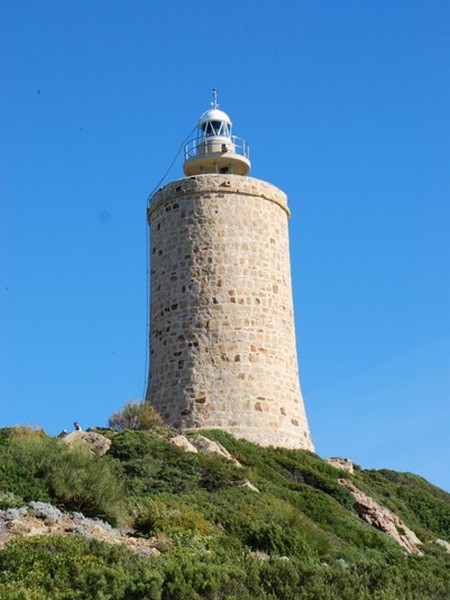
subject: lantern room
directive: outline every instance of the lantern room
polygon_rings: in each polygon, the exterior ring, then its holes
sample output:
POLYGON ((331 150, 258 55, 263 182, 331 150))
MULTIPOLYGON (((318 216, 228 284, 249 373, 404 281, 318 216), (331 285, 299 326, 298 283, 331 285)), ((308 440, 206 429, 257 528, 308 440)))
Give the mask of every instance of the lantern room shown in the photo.
POLYGON ((249 149, 245 141, 232 134, 232 123, 228 115, 220 109, 217 100, 217 93, 213 89, 213 97, 212 108, 204 112, 200 118, 197 129, 197 137, 185 144, 185 161, 183 167, 185 175, 189 176, 208 173, 247 175, 250 170, 249 149))

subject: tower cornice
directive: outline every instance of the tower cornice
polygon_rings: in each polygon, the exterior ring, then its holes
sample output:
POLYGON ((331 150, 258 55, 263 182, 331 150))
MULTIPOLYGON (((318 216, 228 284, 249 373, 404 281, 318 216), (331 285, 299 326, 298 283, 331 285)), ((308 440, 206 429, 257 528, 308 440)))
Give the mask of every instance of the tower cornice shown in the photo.
POLYGON ((254 196, 275 203, 290 217, 290 211, 287 204, 287 197, 285 193, 274 185, 262 180, 255 178, 228 174, 224 175, 216 174, 203 174, 180 179, 172 182, 161 188, 152 196, 148 210, 148 218, 160 206, 176 197, 177 198, 194 193, 205 192, 213 194, 244 194, 248 196, 254 196))

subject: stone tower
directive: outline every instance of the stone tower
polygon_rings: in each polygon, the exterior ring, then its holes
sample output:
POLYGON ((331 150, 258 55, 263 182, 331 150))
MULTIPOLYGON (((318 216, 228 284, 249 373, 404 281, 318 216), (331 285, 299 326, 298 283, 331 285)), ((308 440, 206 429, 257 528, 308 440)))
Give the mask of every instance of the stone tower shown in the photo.
POLYGON ((219 110, 215 93, 212 105, 200 118, 197 137, 185 146, 184 177, 158 190, 151 199, 148 211, 150 230, 151 297, 150 336, 150 371, 146 400, 151 402, 167 423, 186 429, 218 428, 259 444, 313 450, 299 382, 295 339, 287 222, 290 214, 285 193, 269 183, 247 176, 250 169, 248 149, 244 141, 231 135, 231 122, 227 114, 219 110))

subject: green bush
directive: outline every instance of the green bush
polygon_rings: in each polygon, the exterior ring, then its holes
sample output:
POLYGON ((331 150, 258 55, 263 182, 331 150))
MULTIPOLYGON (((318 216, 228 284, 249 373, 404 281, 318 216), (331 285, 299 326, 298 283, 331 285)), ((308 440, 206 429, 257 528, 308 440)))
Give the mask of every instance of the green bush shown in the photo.
POLYGON ((180 495, 185 495, 199 489, 204 489, 211 492, 224 487, 241 484, 244 480, 241 470, 221 457, 213 455, 187 453, 170 442, 153 433, 124 431, 113 436, 109 455, 120 463, 125 477, 128 490, 133 496, 142 498, 146 496, 164 493, 176 493, 180 495))
POLYGON ((283 560, 275 558, 263 560, 259 557, 236 552, 230 553, 226 548, 211 550, 195 550, 178 548, 157 558, 142 557, 121 546, 110 545, 76 536, 37 536, 8 543, 0 553, 0 599, 5 600, 91 600, 142 600, 301 600, 447 600, 450 580, 447 563, 443 561, 428 562, 422 558, 401 557, 387 563, 381 560, 361 560, 352 564, 342 560, 326 563, 296 559, 283 560))
POLYGON ((163 532, 174 533, 183 533, 187 532, 192 536, 204 536, 219 535, 219 530, 200 513, 178 499, 171 500, 165 499, 155 499, 149 501, 140 508, 136 515, 135 522, 135 526, 139 532, 149 535, 163 532))
POLYGON ((8 442, 0 445, 0 488, 22 498, 25 502, 36 500, 52 502, 65 509, 84 512, 87 516, 96 516, 114 522, 120 517, 124 507, 125 498, 120 468, 107 457, 100 458, 81 447, 69 448, 62 440, 49 438, 30 430, 27 434, 9 435, 8 442))
POLYGON ((4 492, 0 491, 0 511, 5 509, 18 507, 22 506, 26 504, 22 498, 13 493, 8 491, 4 492))
POLYGON ((160 416, 150 402, 142 401, 133 402, 129 400, 120 411, 115 412, 109 417, 108 422, 109 426, 114 430, 118 431, 131 430, 141 430, 146 431, 160 427, 163 423, 160 416))
POLYGON ((123 514, 125 509, 125 492, 123 483, 121 479, 121 471, 109 459, 91 455, 85 448, 71 448, 64 456, 64 465, 58 464, 47 480, 47 483, 52 501, 67 509, 79 511, 89 516, 99 517, 115 524, 123 514))
POLYGON ((147 496, 167 492, 184 494, 197 488, 200 476, 196 464, 196 460, 194 456, 183 451, 168 441, 153 433, 125 431, 113 436, 109 456, 120 465, 125 478, 128 493, 133 497, 143 498, 147 496))
POLYGON ((0 554, 0 599, 5 600, 16 600, 21 597, 58 600, 123 599, 131 600, 145 598, 159 600, 162 578, 148 561, 132 553, 123 546, 111 545, 102 543, 76 536, 71 537, 57 536, 41 536, 32 538, 26 538, 7 544, 0 554))

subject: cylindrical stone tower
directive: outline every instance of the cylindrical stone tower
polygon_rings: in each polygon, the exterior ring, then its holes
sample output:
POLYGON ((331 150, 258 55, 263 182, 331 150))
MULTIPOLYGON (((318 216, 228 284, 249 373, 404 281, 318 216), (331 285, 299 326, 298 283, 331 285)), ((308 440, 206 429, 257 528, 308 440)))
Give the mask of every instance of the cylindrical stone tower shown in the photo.
POLYGON ((313 450, 299 382, 294 325, 287 222, 289 216, 286 195, 276 187, 263 181, 245 176, 251 167, 246 146, 231 134, 231 123, 227 115, 219 110, 214 97, 213 107, 200 117, 198 138, 186 146, 185 178, 172 182, 154 194, 149 205, 151 280, 150 373, 146 399, 152 403, 167 423, 187 429, 218 428, 259 444, 313 450))

